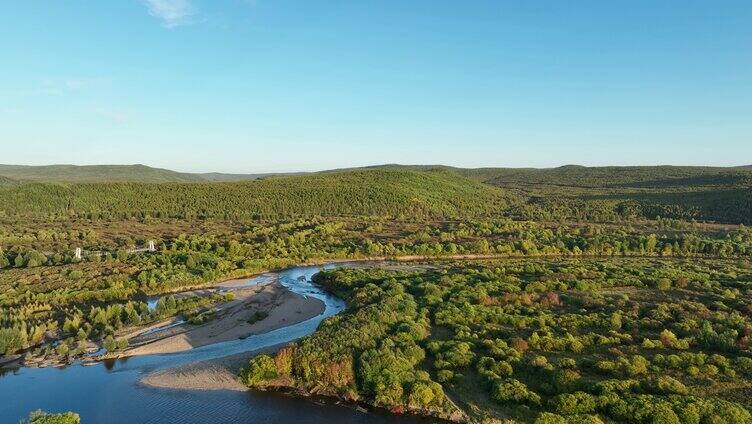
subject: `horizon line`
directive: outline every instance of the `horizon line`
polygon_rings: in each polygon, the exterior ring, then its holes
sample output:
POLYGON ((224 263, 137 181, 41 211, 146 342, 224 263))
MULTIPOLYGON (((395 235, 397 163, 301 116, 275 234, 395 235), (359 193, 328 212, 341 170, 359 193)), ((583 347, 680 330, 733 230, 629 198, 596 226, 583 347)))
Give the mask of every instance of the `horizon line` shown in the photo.
POLYGON ((725 168, 731 170, 741 168, 752 168, 752 164, 738 165, 715 165, 711 164, 699 165, 674 164, 630 165, 592 165, 568 164, 546 167, 522 166, 463 166, 440 164, 428 164, 400 163, 392 162, 367 165, 326 168, 321 168, 313 170, 254 171, 187 171, 155 165, 150 165, 143 163, 100 163, 94 164, 58 163, 34 164, 0 163, 0 167, 22 167, 26 168, 43 167, 77 167, 81 168, 107 166, 120 167, 139 166, 185 174, 214 174, 237 175, 276 174, 296 174, 363 169, 393 166, 400 167, 422 167, 426 168, 437 167, 471 170, 496 169, 531 170, 549 170, 569 167, 592 168, 629 168, 652 167, 672 167, 679 168, 683 167, 696 168, 725 168))

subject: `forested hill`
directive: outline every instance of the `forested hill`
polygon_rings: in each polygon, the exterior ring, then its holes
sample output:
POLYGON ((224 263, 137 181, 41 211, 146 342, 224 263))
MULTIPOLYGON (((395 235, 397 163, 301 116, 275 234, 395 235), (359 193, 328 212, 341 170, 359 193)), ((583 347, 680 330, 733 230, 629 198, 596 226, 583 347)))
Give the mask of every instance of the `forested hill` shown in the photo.
POLYGON ((272 177, 289 176, 299 176, 309 174, 308 172, 273 173, 242 174, 233 174, 225 173, 211 172, 209 173, 190 174, 198 177, 207 182, 230 182, 247 181, 272 177))
MULTIPOLYGON (((657 188, 712 186, 752 186, 752 169, 742 167, 736 168, 704 167, 650 166, 620 167, 586 167, 574 165, 561 167, 548 169, 511 169, 477 170, 477 172, 490 176, 485 181, 494 185, 521 184, 560 185, 587 188, 657 188)), ((470 174, 474 170, 467 170, 470 174)))
POLYGON ((752 186, 752 166, 726 167, 680 166, 623 166, 589 167, 577 165, 569 165, 553 168, 498 168, 494 167, 478 168, 459 168, 441 165, 406 165, 388 164, 370 167, 366 169, 415 170, 419 171, 434 170, 450 171, 475 180, 495 185, 552 185, 585 188, 651 188, 713 186, 752 186))
MULTIPOLYGON (((392 171, 426 171, 439 170, 453 172, 474 180, 500 186, 516 185, 520 186, 543 185, 568 186, 582 188, 656 188, 714 186, 752 186, 752 166, 730 167, 662 166, 590 167, 571 165, 553 168, 461 168, 439 165, 403 165, 389 164, 358 168, 350 168, 325 171, 319 173, 339 173, 347 171, 379 170, 392 171)), ((65 165, 32 166, 18 165, 0 165, 0 185, 16 182, 145 182, 154 183, 177 182, 218 182, 243 181, 282 176, 299 176, 311 173, 263 173, 231 174, 214 172, 202 173, 186 173, 140 165, 95 165, 87 166, 65 165)))
POLYGON ((588 221, 615 221, 639 218, 666 218, 752 225, 752 169, 745 167, 638 166, 626 167, 588 167, 573 165, 547 169, 523 168, 478 168, 472 169, 430 165, 381 165, 370 169, 427 171, 436 170, 455 173, 472 180, 503 188, 521 194, 527 198, 526 203, 514 205, 506 214, 515 218, 549 221, 567 220, 588 221))
POLYGON ((162 183, 171 182, 184 182, 245 181, 284 175, 300 175, 304 173, 291 173, 287 174, 273 173, 233 174, 213 172, 205 173, 185 173, 137 164, 135 165, 87 165, 83 166, 71 165, 55 165, 37 166, 15 165, 0 165, 0 185, 18 182, 61 182, 68 183, 121 182, 162 183), (4 183, 5 178, 8 182, 4 183))
POLYGON ((177 172, 165 169, 154 168, 143 165, 95 165, 87 166, 65 165, 32 166, 16 165, 0 165, 0 176, 23 182, 67 182, 71 183, 84 182, 149 182, 153 183, 170 182, 191 182, 204 181, 204 179, 197 175, 177 172))
POLYGON ((68 214, 118 217, 145 215, 171 217, 202 216, 236 217, 240 216, 289 217, 323 215, 356 215, 458 217, 487 216, 507 209, 511 203, 523 201, 520 196, 447 172, 430 172, 370 170, 269 178, 255 181, 224 183, 171 183, 157 184, 135 183, 86 183, 66 185, 62 184, 36 183, 0 188, 0 212, 9 215, 50 214, 68 214))
POLYGON ((557 216, 571 216, 579 214, 584 219, 612 219, 608 216, 615 211, 623 218, 641 217, 654 218, 658 217, 748 224, 752 223, 752 169, 742 168, 653 166, 619 167, 585 167, 571 165, 552 169, 504 169, 460 170, 459 173, 502 188, 514 188, 524 191, 536 204, 535 211, 540 219, 553 219, 557 216))
POLYGON ((540 221, 588 221, 609 222, 657 217, 737 224, 752 224, 752 169, 745 167, 585 167, 573 165, 548 169, 477 168, 467 169, 438 166, 389 165, 301 174, 185 174, 138 165, 73 167, 69 166, 31 167, 0 166, 0 210, 7 214, 30 213, 64 213, 181 216, 189 215, 226 216, 269 216, 352 215, 473 217, 487 214, 540 221), (47 183, 54 180, 65 184, 47 183))

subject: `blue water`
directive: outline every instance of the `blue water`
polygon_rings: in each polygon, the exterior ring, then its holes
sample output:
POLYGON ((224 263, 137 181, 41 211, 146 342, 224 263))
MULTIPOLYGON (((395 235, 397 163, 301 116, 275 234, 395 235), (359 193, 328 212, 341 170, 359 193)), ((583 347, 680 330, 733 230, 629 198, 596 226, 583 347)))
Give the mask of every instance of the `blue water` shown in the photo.
MULTIPOLYGON (((380 412, 362 413, 348 407, 329 404, 321 406, 311 399, 302 399, 276 393, 228 391, 193 391, 149 388, 138 383, 144 375, 154 371, 193 362, 231 355, 290 341, 312 333, 323 319, 344 310, 345 305, 343 301, 326 293, 311 283, 311 277, 321 268, 316 266, 290 268, 278 273, 280 281, 292 291, 321 299, 327 305, 323 314, 301 323, 244 339, 215 344, 179 353, 136 357, 100 363, 88 366, 76 364, 63 368, 22 368, 0 375, 0 423, 17 423, 31 411, 38 409, 54 412, 71 410, 80 413, 83 423, 202 423, 345 423, 428 422, 431 420, 395 416, 380 412)), ((265 275, 248 280, 250 285, 269 277, 265 275)), ((327 269, 336 266, 359 266, 356 264, 325 265, 327 269)))

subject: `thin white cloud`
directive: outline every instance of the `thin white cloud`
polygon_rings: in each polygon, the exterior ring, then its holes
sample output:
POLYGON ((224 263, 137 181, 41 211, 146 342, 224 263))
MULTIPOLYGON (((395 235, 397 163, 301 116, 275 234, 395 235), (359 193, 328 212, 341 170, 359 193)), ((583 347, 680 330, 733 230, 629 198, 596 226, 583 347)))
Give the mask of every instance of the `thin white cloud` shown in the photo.
POLYGON ((101 84, 102 80, 98 78, 76 78, 74 79, 68 79, 64 81, 62 85, 69 91, 75 91, 89 88, 94 87, 101 84))
POLYGON ((172 28, 193 23, 196 12, 196 8, 190 0, 141 0, 147 7, 150 15, 161 20, 164 27, 168 28, 172 28))

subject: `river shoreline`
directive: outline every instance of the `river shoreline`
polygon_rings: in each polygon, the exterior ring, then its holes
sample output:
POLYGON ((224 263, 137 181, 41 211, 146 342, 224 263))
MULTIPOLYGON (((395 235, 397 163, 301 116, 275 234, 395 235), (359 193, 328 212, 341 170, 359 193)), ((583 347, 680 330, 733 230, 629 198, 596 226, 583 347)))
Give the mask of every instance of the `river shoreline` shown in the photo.
MULTIPOLYGON (((147 374, 140 379, 139 384, 153 388, 187 390, 222 390, 245 391, 250 389, 240 382, 238 377, 240 369, 248 364, 253 357, 262 354, 273 354, 289 343, 284 343, 212 359, 182 365, 157 371, 147 374)), ((118 357, 172 353, 171 348, 178 346, 184 346, 181 340, 174 343, 167 341, 163 344, 157 341, 154 345, 129 349, 121 353, 118 357)), ((295 265, 295 267, 350 263, 386 263, 389 259, 382 257, 364 259, 338 259, 322 262, 295 265)), ((214 283, 212 287, 240 285, 249 278, 254 278, 265 274, 274 275, 277 271, 267 271, 245 278, 237 278, 214 283)), ((276 325, 266 325, 266 331, 272 330, 297 323, 293 321, 280 322, 276 319, 276 325)), ((413 262, 430 259, 422 256, 410 256, 392 262, 413 262)), ((295 317, 289 314, 289 308, 285 308, 288 321, 294 318, 310 318, 306 313, 295 317)), ((295 391, 293 388, 279 387, 275 391, 295 391)), ((216 339, 202 345, 221 342, 221 339, 216 339)), ((262 283, 255 287, 264 287, 271 283, 262 283)), ((295 293, 287 291, 294 296, 301 296, 295 293)), ((264 323, 271 320, 268 318, 260 322, 264 323)), ((310 302, 318 299, 309 298, 310 302)), ((305 395, 313 395, 309 393, 301 393, 305 395)))
MULTIPOLYGON (((166 369, 148 374, 140 379, 139 384, 148 387, 158 389, 208 391, 225 390, 241 392, 246 392, 254 390, 315 399, 316 403, 320 405, 339 405, 364 413, 379 411, 386 414, 395 414, 387 409, 376 407, 368 403, 352 401, 334 393, 329 393, 308 391, 288 385, 271 385, 261 389, 252 389, 242 383, 238 376, 241 368, 248 365, 249 361, 255 356, 265 354, 272 355, 290 343, 283 343, 255 350, 166 369)), ((438 422, 463 422, 467 421, 467 415, 455 405, 456 413, 450 416, 440 416, 434 415, 424 410, 407 410, 405 413, 420 417, 432 418, 438 422)))
MULTIPOLYGON (((235 299, 214 305, 211 309, 215 311, 216 317, 208 322, 198 325, 187 323, 175 316, 145 326, 124 328, 114 335, 119 339, 127 339, 130 347, 119 351, 100 354, 96 352, 102 348, 95 343, 90 343, 88 350, 90 354, 79 359, 81 363, 88 364, 127 357, 184 352, 191 349, 248 337, 253 335, 265 333, 302 322, 322 314, 325 309, 324 303, 319 299, 293 292, 278 281, 275 273, 268 273, 268 279, 246 287, 249 279, 234 279, 216 283, 210 288, 180 292, 183 295, 209 296, 220 291, 231 292, 235 299)), ((65 367, 73 363, 55 356, 25 358, 20 354, 2 358, 1 368, 11 368, 26 367, 30 368, 65 367)))

